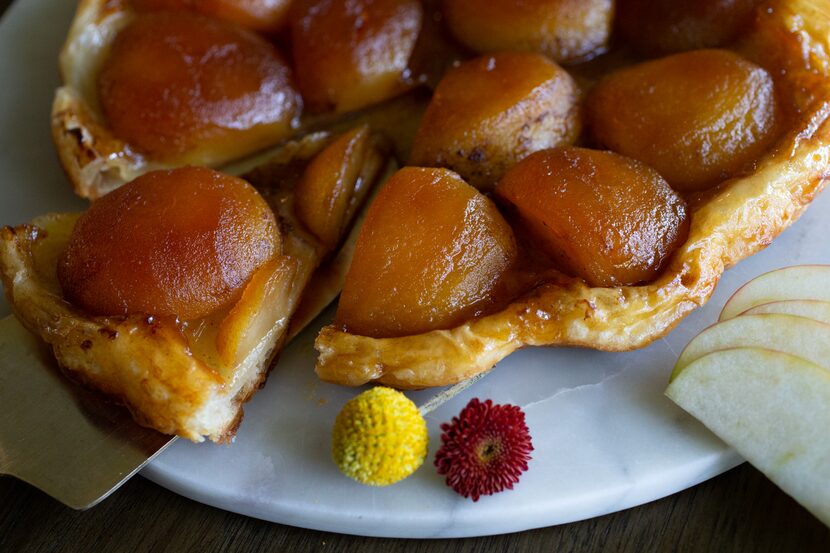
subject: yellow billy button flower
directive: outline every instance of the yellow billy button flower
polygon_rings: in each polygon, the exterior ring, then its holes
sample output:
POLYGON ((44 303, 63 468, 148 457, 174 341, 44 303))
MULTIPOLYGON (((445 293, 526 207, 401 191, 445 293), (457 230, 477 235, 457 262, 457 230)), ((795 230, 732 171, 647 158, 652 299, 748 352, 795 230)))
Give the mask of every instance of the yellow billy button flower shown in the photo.
POLYGON ((348 402, 338 415, 334 425, 332 453, 335 462, 343 473, 361 483, 376 486, 386 486, 406 478, 421 466, 427 453, 428 437, 426 422, 417 406, 402 393, 387 387, 375 387, 360 394, 348 402))

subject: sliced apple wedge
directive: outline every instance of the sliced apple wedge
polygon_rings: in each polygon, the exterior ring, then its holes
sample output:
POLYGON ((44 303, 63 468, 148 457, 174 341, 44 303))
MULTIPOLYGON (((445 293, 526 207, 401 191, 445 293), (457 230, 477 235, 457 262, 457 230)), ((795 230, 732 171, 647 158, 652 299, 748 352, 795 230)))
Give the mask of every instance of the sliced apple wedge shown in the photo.
POLYGON ((801 265, 775 270, 764 274, 748 282, 736 292, 728 301, 721 312, 720 321, 730 319, 756 306, 767 303, 788 300, 807 300, 830 301, 830 265, 801 265))
POLYGON ((824 323, 830 324, 830 301, 806 300, 787 300, 771 302, 759 305, 744 311, 740 316, 762 314, 783 314, 794 315, 809 318, 824 323))
POLYGON ((804 317, 784 314, 759 314, 741 316, 718 323, 704 330, 688 344, 681 354, 675 366, 672 379, 688 365, 701 357, 714 351, 742 347, 759 347, 799 356, 830 371, 830 325, 804 317))
POLYGON ((675 375, 666 392, 667 396, 714 432, 824 523, 830 525, 830 440, 827 433, 830 426, 830 372, 814 364, 792 355, 758 348, 739 348, 714 352, 699 358, 675 375))

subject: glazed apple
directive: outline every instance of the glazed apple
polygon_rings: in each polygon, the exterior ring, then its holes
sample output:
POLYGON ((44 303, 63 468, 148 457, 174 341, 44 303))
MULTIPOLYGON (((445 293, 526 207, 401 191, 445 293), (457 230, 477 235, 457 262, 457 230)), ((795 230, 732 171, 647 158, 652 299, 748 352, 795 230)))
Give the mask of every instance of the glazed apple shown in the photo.
POLYGON ((375 337, 386 337, 416 334, 432 330, 450 328, 491 308, 501 300, 506 275, 517 255, 516 244, 511 229, 492 202, 454 173, 445 169, 404 168, 391 177, 369 209, 358 239, 353 260, 344 284, 335 322, 347 328, 350 333, 375 337))
POLYGON ((287 22, 291 0, 132 0, 133 5, 140 11, 178 10, 198 12, 212 17, 229 21, 260 32, 275 32, 284 26, 287 22))
POLYGON ((274 46, 252 33, 226 23, 199 15, 183 12, 160 12, 139 15, 116 37, 98 79, 99 98, 106 119, 114 134, 154 160, 179 163, 214 164, 229 160, 275 142, 289 134, 302 106, 301 99, 292 84, 291 72, 274 46))
POLYGON ((644 162, 653 167, 677 189, 684 191, 701 190, 748 169, 772 144, 779 116, 773 79, 764 69, 731 52, 723 50, 700 50, 675 55, 623 69, 609 75, 597 85, 588 99, 587 116, 593 136, 602 146, 644 162))
POLYGON ((66 250, 59 260, 58 277, 65 296, 72 304, 94 315, 142 314, 177 317, 184 320, 202 317, 230 303, 257 269, 280 252, 281 242, 273 212, 254 188, 244 181, 206 168, 187 167, 173 170, 150 172, 99 199, 80 217, 73 230, 66 250))
POLYGON ((642 163, 611 152, 566 147, 541 151, 527 157, 507 172, 495 190, 496 196, 514 209, 523 225, 544 250, 567 272, 583 279, 593 286, 614 286, 638 284, 654 279, 671 254, 687 237, 689 224, 686 204, 659 174, 642 163))
POLYGON ((489 0, 485 2, 473 0, 443 0, 443 11, 449 28, 454 36, 462 43, 473 50, 482 53, 517 51, 541 52, 559 62, 565 63, 583 61, 604 52, 607 48, 613 17, 613 0, 526 0, 519 2, 508 0, 489 0))
POLYGON ((750 23, 754 9, 762 1, 758 0, 701 0, 682 2, 675 0, 619 0, 616 7, 618 27, 627 44, 634 45, 637 50, 646 55, 659 55, 697 49, 722 46, 728 43, 750 23))
POLYGON ((375 156, 380 163, 380 157, 371 140, 368 125, 362 125, 340 136, 310 161, 302 176, 294 188, 294 206, 298 217, 309 230, 329 249, 334 248, 342 236, 351 214, 356 208, 355 201, 362 195, 354 193, 356 188, 368 184, 360 179, 367 163, 374 165, 369 158, 375 156))
POLYGON ((456 171, 470 183, 481 189, 491 189, 508 168, 532 152, 551 147, 573 143, 580 133, 579 94, 578 87, 566 71, 542 55, 525 53, 504 53, 470 60, 447 72, 440 82, 429 105, 414 139, 409 165, 448 167, 456 171))
POLYGON ((387 99, 407 90, 411 86, 405 82, 405 73, 423 22, 423 8, 418 0, 299 0, 292 9, 291 22, 291 37, 294 62, 299 86, 306 103, 313 109, 320 111, 331 109, 338 111, 349 111, 387 99))

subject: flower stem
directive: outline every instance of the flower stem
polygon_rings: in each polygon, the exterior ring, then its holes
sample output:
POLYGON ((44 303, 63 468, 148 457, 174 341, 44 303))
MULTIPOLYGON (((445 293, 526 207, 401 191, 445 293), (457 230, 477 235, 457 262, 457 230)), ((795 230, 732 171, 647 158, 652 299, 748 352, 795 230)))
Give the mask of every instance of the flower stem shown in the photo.
POLYGON ((431 399, 418 408, 423 416, 431 412, 450 400, 489 373, 493 369, 489 369, 475 375, 470 378, 461 381, 442 391, 431 399))

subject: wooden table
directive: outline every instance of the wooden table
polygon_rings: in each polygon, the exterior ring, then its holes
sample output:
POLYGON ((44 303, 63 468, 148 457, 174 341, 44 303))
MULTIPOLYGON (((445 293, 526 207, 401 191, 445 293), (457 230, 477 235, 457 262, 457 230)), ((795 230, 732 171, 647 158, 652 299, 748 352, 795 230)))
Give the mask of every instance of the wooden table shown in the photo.
MULTIPOLYGON (((0 476, 0 552, 81 551, 111 552, 174 551, 365 551, 605 551, 628 552, 663 551, 751 552, 830 551, 830 530, 748 465, 744 465, 706 483, 651 504, 587 521, 507 535, 460 540, 401 540, 362 538, 294 528, 252 519, 205 506, 176 495, 138 476, 114 495, 88 512, 74 512, 21 482, 0 476)), ((12 1, 0 0, 0 15, 12 1)))
POLYGON ((637 508, 581 522, 507 535, 459 540, 399 540, 356 537, 299 529, 252 519, 208 507, 176 495, 138 476, 90 512, 74 512, 24 484, 9 478, 0 478, 0 552, 70 552, 247 551, 305 551, 358 552, 435 551, 446 552, 513 551, 602 552, 697 551, 724 553, 830 551, 830 531, 751 466, 744 465, 717 478, 673 496, 637 508))

